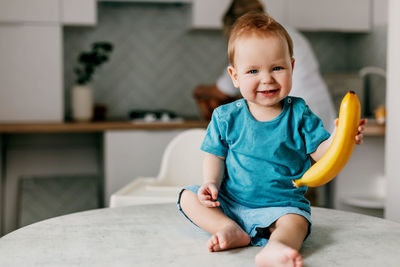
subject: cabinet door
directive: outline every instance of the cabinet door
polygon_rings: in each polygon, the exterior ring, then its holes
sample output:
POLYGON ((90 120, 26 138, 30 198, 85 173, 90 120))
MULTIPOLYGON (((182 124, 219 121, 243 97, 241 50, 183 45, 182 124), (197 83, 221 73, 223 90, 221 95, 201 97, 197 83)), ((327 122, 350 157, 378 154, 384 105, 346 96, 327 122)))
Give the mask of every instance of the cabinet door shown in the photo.
MULTIPOLYGON (((225 13, 231 4, 232 0, 193 0, 192 5, 192 28, 217 29, 222 29, 223 26, 222 19, 225 13)), ((264 6, 268 13, 280 22, 285 24, 286 18, 286 0, 261 0, 264 6)))
MULTIPOLYGON (((354 0, 350 1, 346 0, 262 0, 266 11, 279 22, 284 25, 291 26, 300 30, 313 31, 335 31, 358 32, 365 32, 371 29, 371 0, 354 0)), ((206 29, 222 29, 222 17, 231 3, 229 0, 193 0, 192 27, 206 29)))
POLYGON ((58 26, 47 26, 18 24, 5 24, 0 26, 0 117, 0 121, 4 122, 19 121, 55 121, 59 122, 63 120, 62 62, 61 43, 61 28, 58 26))
POLYGON ((231 0, 193 0, 192 5, 192 27, 202 29, 200 28, 209 29, 222 29, 222 18, 230 4, 231 0))
POLYGON ((64 25, 95 25, 97 22, 97 0, 61 0, 62 17, 61 20, 64 25))
POLYGON ((0 22, 59 22, 59 0, 0 0, 0 22))
POLYGON ((287 12, 288 24, 300 30, 316 30, 341 31, 358 32, 369 31, 371 27, 371 0, 354 0, 350 1, 346 0, 287 0, 288 4, 287 12))
POLYGON ((288 24, 287 11, 287 7, 288 3, 287 0, 262 0, 262 2, 264 6, 265 11, 272 17, 280 23, 286 25, 288 24))

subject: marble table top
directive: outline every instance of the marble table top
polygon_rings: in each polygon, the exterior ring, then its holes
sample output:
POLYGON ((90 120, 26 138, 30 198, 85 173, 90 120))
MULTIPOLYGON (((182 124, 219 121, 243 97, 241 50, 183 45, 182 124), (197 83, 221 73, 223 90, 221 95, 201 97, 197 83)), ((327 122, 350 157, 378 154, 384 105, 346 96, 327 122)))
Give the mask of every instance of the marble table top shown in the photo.
MULTIPOLYGON (((248 247, 210 254, 206 248, 206 242, 210 235, 189 223, 178 211, 174 203, 100 209, 53 218, 24 227, 0 238, 0 266, 97 266, 212 266, 254 266, 254 258, 261 247, 248 247)), ((400 266, 400 224, 386 220, 358 214, 312 207, 313 230, 300 252, 303 256, 305 265, 309 267, 334 266, 400 266)))

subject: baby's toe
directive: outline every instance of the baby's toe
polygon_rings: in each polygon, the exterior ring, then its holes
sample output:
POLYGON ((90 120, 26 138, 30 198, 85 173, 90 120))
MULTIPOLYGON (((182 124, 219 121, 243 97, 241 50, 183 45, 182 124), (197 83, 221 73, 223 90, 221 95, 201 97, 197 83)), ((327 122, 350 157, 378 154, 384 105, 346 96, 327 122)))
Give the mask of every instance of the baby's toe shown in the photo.
POLYGON ((215 251, 214 248, 216 245, 217 243, 218 245, 218 237, 215 235, 214 235, 208 240, 207 245, 207 246, 210 252, 214 252, 215 251))

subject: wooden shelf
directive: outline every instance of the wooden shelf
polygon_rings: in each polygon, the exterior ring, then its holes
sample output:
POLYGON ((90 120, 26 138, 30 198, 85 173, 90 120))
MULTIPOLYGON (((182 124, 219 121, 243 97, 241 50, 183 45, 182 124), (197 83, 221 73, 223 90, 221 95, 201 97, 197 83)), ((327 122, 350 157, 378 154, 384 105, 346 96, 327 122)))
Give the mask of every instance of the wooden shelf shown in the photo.
POLYGON ((121 122, 114 121, 116 122, 81 122, 83 123, 76 122, 54 123, 14 123, 0 124, 0 133, 47 133, 90 132, 101 132, 109 130, 160 130, 194 128, 206 128, 209 122, 205 121, 194 121, 172 122, 165 123, 159 122, 152 123, 134 122, 121 122))

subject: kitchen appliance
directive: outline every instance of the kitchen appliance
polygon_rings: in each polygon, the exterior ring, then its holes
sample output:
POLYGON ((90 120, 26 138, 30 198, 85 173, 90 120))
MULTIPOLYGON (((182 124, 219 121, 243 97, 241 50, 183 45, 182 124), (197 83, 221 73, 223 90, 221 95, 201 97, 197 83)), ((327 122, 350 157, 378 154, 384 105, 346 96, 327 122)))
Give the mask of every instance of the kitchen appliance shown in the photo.
POLYGON ((180 117, 175 113, 171 111, 165 110, 131 110, 133 111, 129 112, 129 117, 131 121, 136 122, 144 122, 148 123, 157 122, 165 122, 163 123, 172 122, 183 122, 183 119, 180 117))

